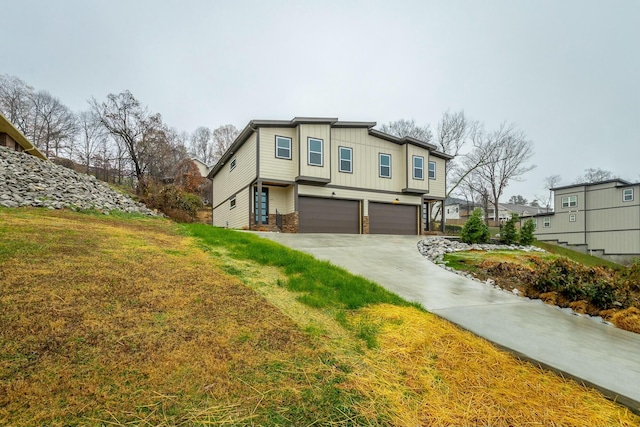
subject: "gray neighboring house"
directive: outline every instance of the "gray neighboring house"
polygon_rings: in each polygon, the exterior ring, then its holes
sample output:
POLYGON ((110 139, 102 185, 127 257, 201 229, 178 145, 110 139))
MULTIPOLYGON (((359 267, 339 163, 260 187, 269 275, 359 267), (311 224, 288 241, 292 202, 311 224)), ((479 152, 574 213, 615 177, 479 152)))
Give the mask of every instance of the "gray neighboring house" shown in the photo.
POLYGON ((554 241, 585 253, 589 253, 616 262, 629 262, 640 256, 640 183, 633 183, 620 179, 614 179, 601 182, 571 185, 551 189, 554 193, 554 212, 535 215, 536 223, 535 237, 541 241, 554 241))

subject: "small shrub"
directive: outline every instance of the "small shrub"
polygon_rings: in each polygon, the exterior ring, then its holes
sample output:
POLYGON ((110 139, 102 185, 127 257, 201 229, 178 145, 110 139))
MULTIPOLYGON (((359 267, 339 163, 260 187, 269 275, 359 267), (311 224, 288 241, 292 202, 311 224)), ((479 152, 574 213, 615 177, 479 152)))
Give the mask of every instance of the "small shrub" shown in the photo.
POLYGON ((590 302, 597 307, 604 310, 611 308, 616 299, 616 288, 609 283, 603 280, 599 280, 594 283, 588 285, 586 292, 586 294, 590 302))
POLYGON ((462 228, 460 236, 463 242, 472 244, 475 243, 484 243, 488 241, 490 237, 489 227, 482 221, 482 211, 479 209, 475 209, 469 219, 462 228))
POLYGON ((520 232, 519 241, 521 245, 531 245, 535 239, 534 233, 535 229, 535 225, 532 219, 528 219, 522 226, 520 232))
POLYGON ((193 222, 197 217, 197 212, 203 205, 201 199, 196 195, 185 192, 174 185, 168 185, 164 186, 156 183, 148 183, 145 187, 145 192, 142 199, 149 208, 159 210, 168 216, 180 222, 193 222))
POLYGON ((518 232, 516 228, 516 222, 519 222, 519 217, 517 214, 513 214, 505 223, 500 235, 500 242, 504 244, 510 245, 516 243, 518 240, 518 232))

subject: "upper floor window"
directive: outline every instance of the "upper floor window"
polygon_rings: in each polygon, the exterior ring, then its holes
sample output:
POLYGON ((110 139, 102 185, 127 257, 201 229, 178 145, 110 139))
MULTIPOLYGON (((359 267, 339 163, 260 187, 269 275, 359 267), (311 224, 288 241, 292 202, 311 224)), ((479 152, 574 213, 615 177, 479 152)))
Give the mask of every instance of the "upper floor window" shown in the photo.
POLYGON ((342 172, 352 173, 352 165, 353 161, 352 156, 352 148, 344 147, 339 147, 339 171, 342 172))
POLYGON ((237 163, 237 159, 235 158, 233 158, 230 163, 229 166, 229 170, 231 171, 236 168, 237 163))
POLYGON ((575 207, 577 206, 577 196, 573 195, 575 196, 570 196, 562 197, 562 208, 575 207))
POLYGON ((421 156, 413 156, 413 179, 423 180, 424 178, 424 158, 421 156))
POLYGON ((276 152, 275 154, 276 158, 287 159, 291 159, 291 146, 292 142, 291 138, 279 136, 275 136, 276 144, 276 152))
POLYGON ((429 161, 428 164, 428 175, 429 179, 436 179, 436 163, 432 161, 429 161))
POLYGON ((323 140, 309 137, 308 140, 308 164, 316 166, 323 166, 323 140))
POLYGON ((626 202, 633 201, 634 197, 633 190, 633 188, 623 189, 623 202, 626 202))
POLYGON ((544 217, 543 222, 543 227, 547 228, 551 226, 551 218, 549 217, 544 217))
POLYGON ((391 178, 391 156, 390 154, 386 154, 380 153, 379 156, 379 176, 383 178, 391 178))

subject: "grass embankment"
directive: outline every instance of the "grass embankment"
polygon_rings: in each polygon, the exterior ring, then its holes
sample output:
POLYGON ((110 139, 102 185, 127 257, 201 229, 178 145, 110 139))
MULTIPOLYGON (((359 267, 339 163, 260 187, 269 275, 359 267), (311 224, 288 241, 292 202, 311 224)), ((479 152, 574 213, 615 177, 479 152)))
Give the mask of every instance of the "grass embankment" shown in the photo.
POLYGON ((618 270, 622 268, 621 265, 607 260, 590 255, 581 253, 561 246, 546 242, 536 241, 535 240, 534 245, 543 249, 550 253, 562 256, 589 267, 606 267, 618 270))
POLYGON ((263 424, 308 425, 312 424, 425 425, 634 425, 639 419, 593 391, 522 362, 466 332, 404 301, 362 278, 250 234, 195 225, 181 227, 162 219, 116 218, 32 209, 0 211, 0 425, 148 425, 263 424))

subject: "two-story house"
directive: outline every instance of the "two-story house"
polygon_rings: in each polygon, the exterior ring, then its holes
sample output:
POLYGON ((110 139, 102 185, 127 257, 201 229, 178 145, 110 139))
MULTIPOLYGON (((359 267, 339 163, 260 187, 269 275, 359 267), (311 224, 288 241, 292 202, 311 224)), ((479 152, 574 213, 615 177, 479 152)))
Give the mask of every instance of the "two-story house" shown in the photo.
POLYGON ((536 214, 536 239, 543 241, 554 241, 572 246, 576 249, 618 262, 625 262, 640 257, 640 183, 633 183, 620 179, 615 179, 594 183, 578 184, 553 188, 555 212, 536 214))
POLYGON ((398 138, 373 129, 375 122, 346 122, 333 118, 295 118, 291 120, 253 120, 243 130, 208 175, 212 182, 213 225, 222 227, 293 232, 388 234, 419 234, 430 226, 423 223, 423 212, 444 199, 447 161, 452 157, 437 151, 434 145, 410 137, 398 138))

